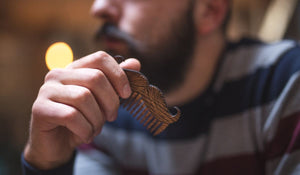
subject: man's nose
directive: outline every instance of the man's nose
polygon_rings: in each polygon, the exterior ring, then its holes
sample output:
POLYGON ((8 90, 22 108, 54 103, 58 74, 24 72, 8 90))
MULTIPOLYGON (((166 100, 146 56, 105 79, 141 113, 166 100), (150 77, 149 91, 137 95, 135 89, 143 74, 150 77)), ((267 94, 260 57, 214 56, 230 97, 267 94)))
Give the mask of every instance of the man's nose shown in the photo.
POLYGON ((91 13, 94 17, 99 18, 104 22, 117 23, 118 19, 119 20, 121 13, 121 2, 118 0, 95 0, 91 8, 91 13))

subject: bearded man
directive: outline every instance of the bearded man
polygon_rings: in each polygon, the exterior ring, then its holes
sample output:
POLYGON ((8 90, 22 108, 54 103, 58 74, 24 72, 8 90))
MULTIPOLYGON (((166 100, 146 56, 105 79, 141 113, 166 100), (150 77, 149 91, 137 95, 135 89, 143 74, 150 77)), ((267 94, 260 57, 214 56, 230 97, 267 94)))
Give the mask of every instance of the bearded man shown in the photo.
POLYGON ((300 51, 298 43, 291 41, 285 41, 269 44, 249 39, 244 39, 237 43, 231 43, 226 39, 224 32, 230 4, 227 0, 95 0, 91 9, 92 15, 105 23, 95 37, 104 50, 91 54, 72 63, 66 68, 53 70, 48 73, 32 108, 32 115, 29 138, 22 157, 24 174, 151 174, 170 175, 209 174, 228 174, 232 175, 249 174, 299 174, 300 100, 300 51), (182 115, 179 121, 171 125, 159 135, 153 136, 120 105, 120 98, 128 98, 132 92, 124 68, 143 72, 152 84, 156 85, 166 94, 166 101, 169 106, 177 105, 181 108, 182 115), (118 65, 112 55, 120 54, 128 59, 118 65))

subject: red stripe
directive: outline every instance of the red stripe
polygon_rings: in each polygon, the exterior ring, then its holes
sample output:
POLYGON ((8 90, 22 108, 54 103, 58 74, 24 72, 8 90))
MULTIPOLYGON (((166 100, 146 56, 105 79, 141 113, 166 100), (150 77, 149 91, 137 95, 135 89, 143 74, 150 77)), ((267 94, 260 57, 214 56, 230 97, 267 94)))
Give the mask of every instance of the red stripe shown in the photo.
POLYGON ((219 175, 223 174, 238 175, 261 175, 265 174, 264 165, 264 160, 262 155, 258 153, 256 154, 247 154, 234 156, 226 157, 221 158, 211 162, 205 163, 202 165, 198 173, 195 174, 208 175, 219 175))
MULTIPOLYGON (((196 175, 200 174, 203 175, 220 175, 224 174, 237 175, 261 175, 265 174, 263 154, 245 154, 245 155, 241 155, 221 158, 217 160, 203 164, 195 174, 196 175)), ((149 173, 145 170, 132 169, 127 167, 123 167, 122 170, 122 175, 148 175, 149 173)), ((154 175, 170 175, 172 174, 168 174, 158 173, 154 175)), ((175 174, 178 175, 194 175, 192 174, 175 174)))
POLYGON ((279 122, 278 128, 274 137, 271 142, 266 144, 266 158, 269 159, 273 159, 282 156, 287 153, 291 153, 296 150, 300 149, 300 112, 298 112, 286 117, 279 122))

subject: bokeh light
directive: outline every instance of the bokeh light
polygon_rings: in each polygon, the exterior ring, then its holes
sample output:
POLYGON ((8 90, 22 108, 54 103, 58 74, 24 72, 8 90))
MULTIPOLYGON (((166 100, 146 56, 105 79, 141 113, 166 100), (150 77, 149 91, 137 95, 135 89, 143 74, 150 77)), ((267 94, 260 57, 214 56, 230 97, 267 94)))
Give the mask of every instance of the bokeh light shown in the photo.
POLYGON ((57 42, 53 44, 47 49, 47 50, 45 58, 46 64, 49 70, 51 70, 55 68, 64 68, 73 61, 73 53, 71 47, 67 44, 63 42, 57 42))

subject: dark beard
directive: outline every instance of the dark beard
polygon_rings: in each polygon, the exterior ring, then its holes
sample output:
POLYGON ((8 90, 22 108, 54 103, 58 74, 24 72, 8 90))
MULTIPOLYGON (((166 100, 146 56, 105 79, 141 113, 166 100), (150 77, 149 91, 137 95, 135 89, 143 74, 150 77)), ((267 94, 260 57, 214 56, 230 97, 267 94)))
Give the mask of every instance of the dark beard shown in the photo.
MULTIPOLYGON (((175 21, 170 28, 173 31, 169 31, 170 35, 168 36, 166 40, 160 42, 160 44, 153 47, 154 48, 149 47, 143 50, 139 48, 139 44, 133 39, 129 36, 118 29, 114 26, 110 24, 105 24, 104 26, 97 35, 99 39, 103 35, 104 35, 120 39, 127 43, 129 52, 128 51, 128 55, 124 55, 122 56, 136 58, 140 61, 142 66, 141 71, 148 79, 150 83, 160 88, 164 93, 169 92, 174 89, 184 81, 187 70, 192 61, 192 56, 194 52, 195 39, 195 35, 193 19, 192 13, 193 13, 192 7, 187 10, 186 15, 182 15, 182 19, 175 21)), ((107 51, 113 56, 121 53, 115 53, 112 51, 107 51)))
POLYGON ((133 57, 139 58, 142 66, 141 73, 142 71, 153 85, 157 85, 164 93, 169 92, 175 88, 179 85, 184 81, 187 70, 192 61, 192 56, 194 52, 194 46, 195 38, 193 22, 189 19, 184 19, 180 22, 174 23, 172 27, 170 27, 174 30, 169 32, 173 34, 170 35, 168 40, 160 42, 160 45, 155 48, 151 49, 151 53, 144 54, 140 53, 134 52, 133 57))

